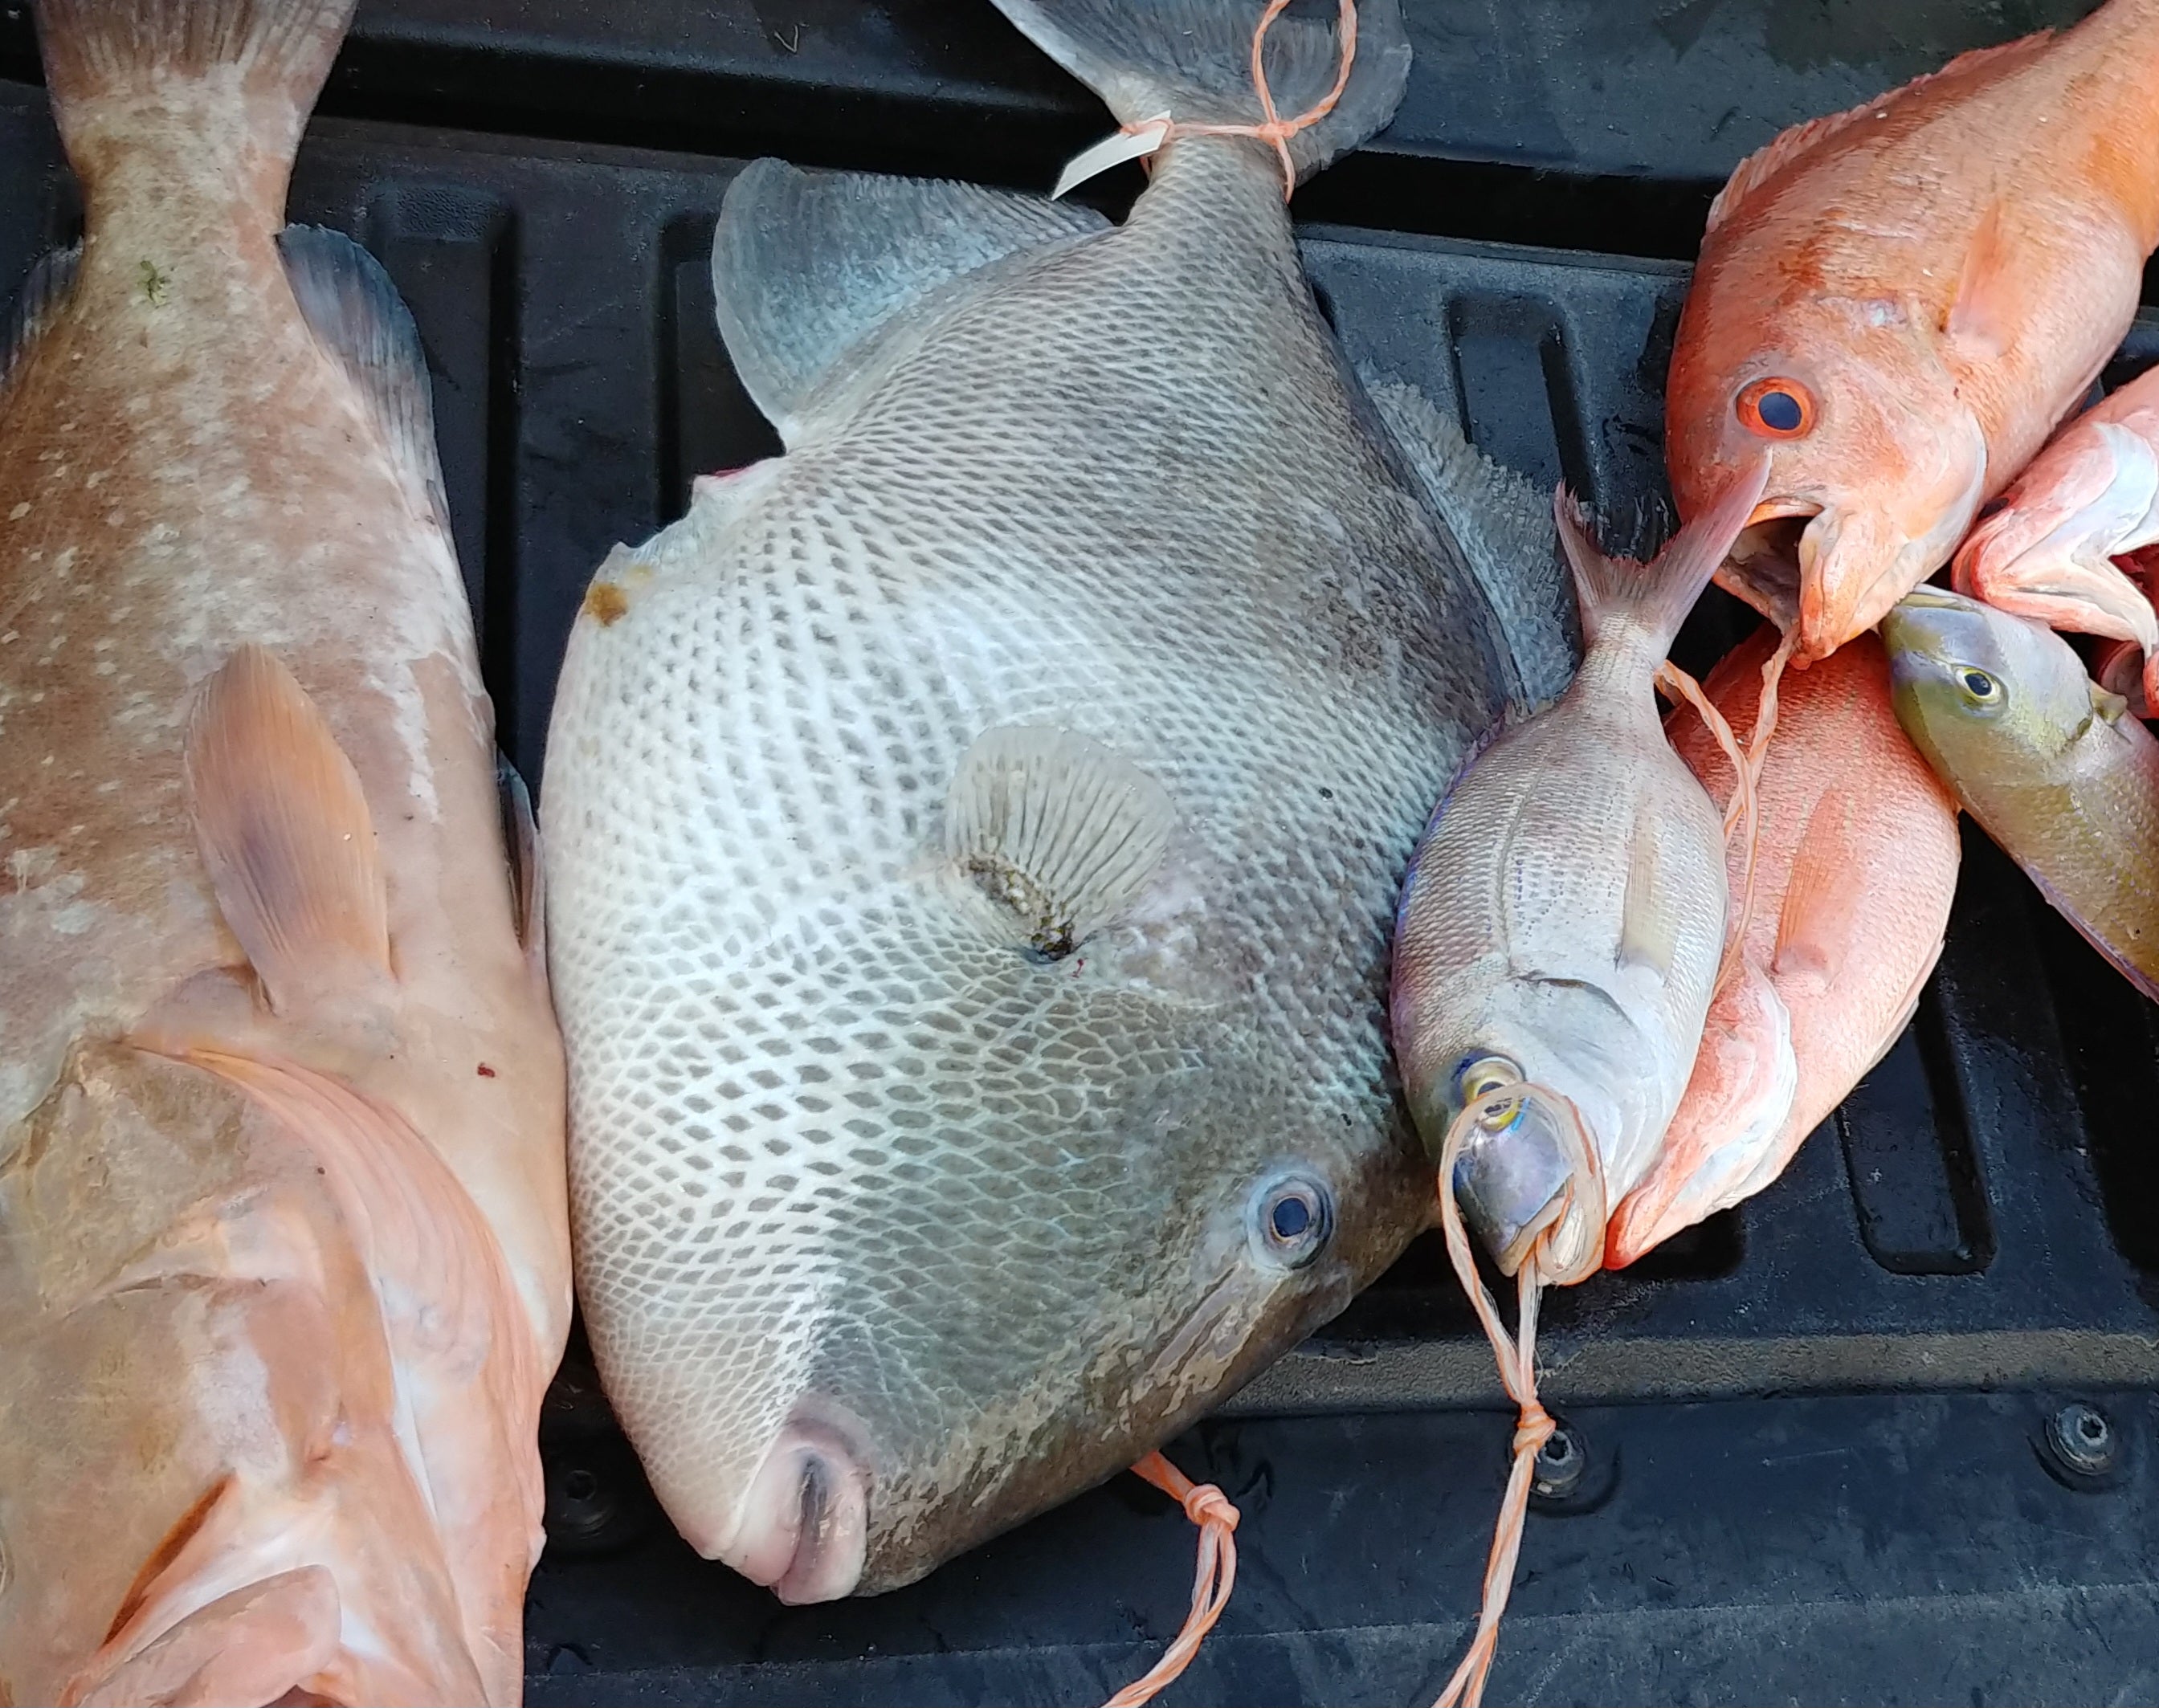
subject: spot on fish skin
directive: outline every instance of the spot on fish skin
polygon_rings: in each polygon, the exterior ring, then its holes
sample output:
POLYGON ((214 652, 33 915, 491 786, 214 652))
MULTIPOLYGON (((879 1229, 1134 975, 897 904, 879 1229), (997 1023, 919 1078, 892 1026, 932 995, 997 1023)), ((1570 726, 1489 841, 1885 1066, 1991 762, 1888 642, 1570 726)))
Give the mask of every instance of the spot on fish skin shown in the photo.
POLYGON ((145 257, 140 263, 140 278, 144 298, 152 307, 163 307, 170 277, 149 259, 145 257))
POLYGON ((496 1069, 483 1061, 477 1065, 476 1072, 479 1077, 491 1079, 498 1077, 496 1069))
POLYGON ((8 513, 8 520, 12 521, 20 520, 28 514, 32 507, 28 501, 21 501, 15 505, 8 513))
POLYGON ((614 582, 595 580, 589 587, 582 607, 582 614, 590 616, 603 627, 611 626, 628 613, 628 601, 622 589, 614 582))

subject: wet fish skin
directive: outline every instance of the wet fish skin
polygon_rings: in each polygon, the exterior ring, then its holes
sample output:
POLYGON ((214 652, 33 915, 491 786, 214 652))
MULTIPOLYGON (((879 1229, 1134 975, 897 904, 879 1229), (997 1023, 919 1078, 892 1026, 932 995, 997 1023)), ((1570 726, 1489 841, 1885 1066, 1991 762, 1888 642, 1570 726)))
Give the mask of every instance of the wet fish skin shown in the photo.
MULTIPOLYGON (((1903 1032, 1943 945, 1960 863, 1955 802, 1906 737, 1893 712, 1888 660, 1876 636, 1866 634, 1805 672, 1787 672, 1780 681, 1777 724, 1756 791, 1758 823, 1753 899, 1738 976, 1727 977, 1711 1004, 1692 1074, 1651 1173, 1616 1208, 1608 1229, 1607 1267, 1624 1267, 1682 1229, 1763 1190, 1903 1032)), ((1766 624, 1720 662, 1702 687, 1735 731, 1753 730, 1777 630, 1766 624)), ((1665 719, 1672 745, 1718 803, 1728 802, 1734 779, 1723 751, 1693 708, 1681 706, 1665 719)), ((1728 843, 1726 876, 1734 898, 1746 882, 1744 834, 1728 843)))
POLYGON ((2119 699, 2091 682, 2073 647, 2040 624, 1931 586, 1910 594, 1882 625, 1891 658, 1897 714, 1913 741, 1965 807, 2090 943, 2147 996, 2159 992, 2159 876, 2152 863, 2159 842, 2159 744, 2119 699))
MULTIPOLYGON (((884 1590, 1129 1464, 1333 1312, 1429 1221, 1431 1182, 1393 1092, 1380 1024, 1390 905, 1418 826, 1447 774, 1499 716, 1512 675, 1477 583, 1349 374, 1302 277, 1272 151, 1220 137, 1173 140, 1126 223, 970 187, 751 168, 730 188, 714 247, 723 337, 787 454, 696 491, 681 521, 604 565, 574 631, 555 707, 545 805, 553 965, 572 1060, 573 1185, 587 1320, 609 1395, 673 1519, 693 1545, 796 1602, 884 1590)), ((1005 9, 1085 79, 1116 90, 1121 116, 1249 117, 1251 5, 1198 0, 1167 10, 1067 0, 1005 9)), ((1345 103, 1293 144, 1302 172, 1358 140, 1393 109, 1406 51, 1395 6, 1367 3, 1345 103)), ((1331 33, 1287 18, 1271 37, 1277 104, 1292 111, 1333 80, 1331 33)))
MULTIPOLYGON (((1552 709, 1509 727, 1452 784, 1419 847, 1401 905, 1393 976, 1392 1029, 1406 1091, 1426 1147, 1436 1157, 1455 1115, 1486 1084, 1525 1079, 1570 1100, 1601 1161, 1608 1201, 1616 1203, 1649 1169, 1696 1056, 1722 945, 1727 904, 1722 831, 1716 807, 1665 739, 1651 684, 1675 632, 1751 512, 1767 468, 1758 462, 1646 568, 1599 555, 1575 524, 1562 529, 1581 600, 1585 656, 1573 681, 1552 709)), ((1568 1180, 1566 1148, 1540 1104, 1499 1131, 1473 1135, 1454 1182, 1470 1224, 1509 1273, 1517 1268, 1568 1180)), ((1601 1219, 1593 1229, 1563 1228, 1552 1235, 1562 1269, 1604 1235, 1601 1219)))
POLYGON ((417 337, 379 267, 334 233, 279 230, 291 154, 348 19, 343 0, 42 0, 34 9, 61 131, 85 190, 85 244, 39 273, 19 344, 0 373, 0 1700, 270 1701, 298 1690, 334 1702, 515 1702, 522 1690, 522 1589, 540 1541, 536 1410, 569 1319, 561 1061, 532 918, 515 907, 469 611, 445 530, 417 337))
POLYGON ((1953 561, 1954 590, 2059 629, 2132 642, 2141 657, 2146 703, 2159 699, 2159 619, 2144 587, 2115 562, 2159 542, 2159 369, 2122 386, 2062 429, 2006 491, 2001 508, 1978 524, 1953 561))
POLYGON ((2134 316, 2144 258, 2159 239, 2159 3, 2110 0, 2073 29, 1979 50, 1864 106, 1792 128, 1741 165, 1714 205, 1675 341, 1667 391, 1667 449, 1681 515, 1696 514, 1741 460, 1769 450, 1773 471, 1756 521, 1719 580, 1786 629, 1798 626, 1802 665, 1873 625, 1896 600, 1949 561, 1982 502, 2006 487, 2089 389, 2134 316))

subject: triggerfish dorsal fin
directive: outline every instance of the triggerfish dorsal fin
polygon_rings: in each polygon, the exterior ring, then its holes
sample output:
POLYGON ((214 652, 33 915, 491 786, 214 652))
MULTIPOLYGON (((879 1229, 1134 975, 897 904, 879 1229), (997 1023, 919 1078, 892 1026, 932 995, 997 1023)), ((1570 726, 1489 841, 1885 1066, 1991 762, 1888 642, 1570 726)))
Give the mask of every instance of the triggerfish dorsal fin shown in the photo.
MULTIPOLYGON (((1166 113, 1178 122, 1253 126, 1264 117, 1251 71, 1254 32, 1264 9, 1256 0, 993 0, 1028 39, 1098 94, 1122 124, 1135 125, 1166 113)), ((1411 51, 1396 0, 1357 0, 1355 55, 1343 96, 1323 117, 1288 139, 1289 154, 1300 182, 1359 145, 1390 122, 1406 89, 1411 51)), ((1312 108, 1333 86, 1342 62, 1333 5, 1303 15, 1277 18, 1266 36, 1264 63, 1274 107, 1284 118, 1312 108)))
POLYGON ((4 386, 35 339, 43 332, 66 300, 79 268, 82 250, 80 241, 69 247, 48 252, 33 268, 18 294, 4 340, 0 343, 0 386, 4 386))
POLYGON ((205 686, 189 727, 184 769, 199 845, 220 912, 261 982, 273 1010, 284 1012, 334 968, 360 965, 386 974, 390 967, 386 890, 373 821, 357 774, 315 703, 286 666, 270 652, 253 644, 241 647, 205 686))
POLYGON ((791 446, 805 401, 827 371, 885 322, 943 286, 1013 253, 1105 230, 1109 221, 1087 208, 960 183, 804 170, 769 158, 751 163, 728 185, 714 235, 712 261, 717 327, 744 390, 791 446))
POLYGON ((367 251, 343 234, 323 228, 295 225, 280 233, 277 244, 294 297, 317 342, 344 368, 373 420, 411 502, 448 538, 449 524, 435 439, 430 381, 417 328, 396 288, 381 266, 367 251))
POLYGON ((1089 737, 1065 729, 1023 726, 994 727, 976 740, 961 760, 946 799, 945 847, 952 866, 1015 919, 1020 940, 1042 959, 1060 959, 1139 896, 1159 866, 1177 824, 1177 812, 1166 789, 1147 773, 1089 737))

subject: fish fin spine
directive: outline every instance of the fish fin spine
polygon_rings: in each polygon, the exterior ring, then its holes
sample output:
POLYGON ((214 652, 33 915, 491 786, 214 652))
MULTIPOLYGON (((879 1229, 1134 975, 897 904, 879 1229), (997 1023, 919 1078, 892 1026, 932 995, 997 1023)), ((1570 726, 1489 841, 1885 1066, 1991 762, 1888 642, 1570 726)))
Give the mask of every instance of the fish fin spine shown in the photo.
MULTIPOLYGON (((260 138, 289 158, 344 37, 356 0, 32 0, 48 85, 72 156, 105 98, 173 93, 176 85, 207 82, 212 74, 238 67, 245 91, 283 94, 293 109, 284 134, 260 138)), ((230 123, 231 105, 220 100, 201 109, 203 123, 230 123)), ((167 146, 190 148, 192 139, 173 135, 167 146)), ((143 139, 132 134, 124 143, 139 151, 143 139)), ((168 131, 184 108, 174 105, 168 131)))
POLYGON ((729 184, 714 232, 712 273, 718 330, 747 392, 790 443, 805 404, 824 376, 881 327, 942 287, 1009 255, 1105 230, 1109 221, 1091 209, 959 183, 803 169, 769 158, 753 162, 729 184))
POLYGON ((951 867, 1014 920, 1023 945, 1041 960, 1060 960, 1140 896, 1159 867, 1177 825, 1177 813, 1168 791, 1154 778, 1090 738, 1061 728, 1007 726, 988 730, 972 744, 957 769, 946 803, 945 849, 951 867))
POLYGON ((4 344, 0 344, 0 388, 4 386, 37 338, 48 328, 64 307, 79 271, 83 246, 79 243, 48 252, 35 264, 23 284, 11 316, 4 344))
POLYGON ((1620 630, 1641 634, 1659 660, 1742 531, 1766 484, 1770 462, 1765 455, 1750 470, 1734 478, 1716 501, 1691 520, 1648 565, 1603 553, 1591 537, 1589 513, 1563 486, 1555 494, 1554 508, 1561 544, 1574 577, 1586 651, 1620 630))
POLYGON ((448 546, 451 531, 435 436, 430 379, 417 328, 394 283, 375 257, 345 235, 320 227, 293 225, 279 234, 278 247, 295 299, 317 342, 343 366, 361 396, 412 503, 438 528, 448 546))
MULTIPOLYGON (((1007 18, 1035 44, 1102 98, 1121 124, 1136 124, 1166 111, 1180 123, 1256 125, 1263 117, 1251 71, 1252 36, 1263 9, 1257 0, 993 0, 1007 18)), ((1355 52, 1349 82, 1332 111, 1287 141, 1291 159, 1300 182, 1361 144, 1390 123, 1406 90, 1411 51, 1397 0, 1357 0, 1355 52)), ((1265 38, 1265 66, 1274 106, 1284 118, 1307 111, 1332 89, 1341 68, 1336 8, 1329 4, 1320 14, 1277 18, 1265 38)))
POLYGON ((372 818, 357 774, 313 699, 275 655, 251 644, 240 648, 205 685, 189 722, 184 767, 198 842, 220 912, 246 953, 276 1012, 284 1012, 334 968, 355 965, 386 975, 390 970, 386 893, 372 818))
POLYGON ((1788 166, 1864 119, 1871 121, 1891 104, 1946 77, 1968 75, 1999 59, 2026 54, 2051 39, 2053 31, 2041 31, 2011 41, 1965 51, 1938 69, 1844 111, 1817 116, 1790 127, 1742 160, 1713 200, 1706 220, 1705 235, 1715 231, 1788 166))

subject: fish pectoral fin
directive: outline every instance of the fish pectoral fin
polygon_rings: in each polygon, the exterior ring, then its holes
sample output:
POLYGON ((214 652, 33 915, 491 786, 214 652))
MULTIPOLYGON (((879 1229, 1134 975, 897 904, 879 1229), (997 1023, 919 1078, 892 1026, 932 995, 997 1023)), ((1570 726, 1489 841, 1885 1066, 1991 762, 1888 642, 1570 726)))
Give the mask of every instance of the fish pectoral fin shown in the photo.
POLYGON ((1089 736, 1054 727, 1008 726, 986 731, 964 754, 947 794, 945 843, 950 865, 1016 921, 1019 938, 1045 959, 1059 959, 1140 895, 1162 862, 1178 820, 1175 806, 1161 783, 1089 736))
POLYGON ((1551 500, 1520 475, 1487 456, 1419 389, 1359 367, 1358 377, 1452 541, 1461 551, 1494 614, 1512 678, 1509 698, 1515 713, 1530 716, 1557 700, 1571 681, 1581 655, 1581 624, 1569 571, 1561 551, 1551 500))
POLYGON ((2119 725, 2129 709, 2128 701, 2125 696, 2104 687, 2095 681, 2089 681, 2091 706, 2094 715, 2110 725, 2119 725))
POLYGON ((744 389, 790 446, 795 443, 805 401, 845 354, 935 289, 1012 253, 1107 229, 1107 219, 1089 209, 960 183, 802 169, 769 158, 755 161, 738 174, 726 192, 713 240, 712 266, 718 329, 744 389))
POLYGON ((530 960, 544 970, 545 960, 544 892, 542 882, 539 832, 528 789, 520 774, 505 755, 497 753, 498 795, 507 851, 513 922, 520 944, 530 960))
POLYGON ((327 1566, 310 1564, 245 1585, 197 1608, 132 1654, 116 1657, 101 1649, 71 1684, 65 1700, 81 1704, 153 1702, 199 1708, 221 1703, 278 1701, 306 1687, 332 1666, 340 1648, 340 1599, 335 1579, 327 1566))
POLYGON ((417 512, 433 520, 448 544, 451 529, 434 434, 431 384, 417 326, 390 276, 368 251, 339 231, 295 225, 281 232, 277 243, 293 294, 318 344, 344 368, 383 438, 384 447, 417 512))
POLYGON ((1839 979, 1853 945, 1864 884, 1854 866, 1862 851, 1855 833, 1853 803, 1845 790, 1832 790, 1815 803, 1795 851, 1779 916, 1772 966, 1778 979, 1804 981, 1816 990, 1827 990, 1839 979))
POLYGON ((251 644, 240 648, 205 686, 188 729, 184 769, 198 842, 220 909, 261 981, 272 1008, 281 1013, 342 971, 390 974, 386 888, 371 817, 358 776, 314 701, 282 663, 267 650, 251 644))
POLYGON ((1615 960, 1618 965, 1647 967, 1661 979, 1669 977, 1677 955, 1680 923, 1661 880, 1660 863, 1655 826, 1646 813, 1636 819, 1630 845, 1629 858, 1615 960))
POLYGON ((19 292, 4 344, 0 343, 0 386, 4 386, 20 360, 60 311, 70 292, 80 265, 83 246, 79 242, 69 247, 48 252, 35 264, 19 292))
POLYGON ((2004 228, 2004 204, 1997 199, 1985 210, 1965 255, 1955 297, 1943 329, 1967 361, 1987 361, 1999 358, 2013 344, 2018 323, 2019 295, 2022 287, 2004 228))

